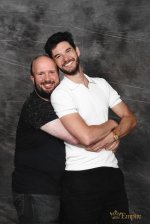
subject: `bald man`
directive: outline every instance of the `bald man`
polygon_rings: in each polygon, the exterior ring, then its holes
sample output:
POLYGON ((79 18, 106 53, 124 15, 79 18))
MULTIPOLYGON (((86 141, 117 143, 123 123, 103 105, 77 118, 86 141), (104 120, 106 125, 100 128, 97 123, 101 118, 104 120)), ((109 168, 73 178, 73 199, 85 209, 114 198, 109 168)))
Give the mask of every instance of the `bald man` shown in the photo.
POLYGON ((17 211, 19 222, 19 224, 30 224, 41 223, 46 224, 59 223, 60 201, 60 183, 65 167, 65 148, 62 139, 72 144, 77 144, 77 142, 65 129, 56 115, 50 102, 50 94, 59 83, 59 76, 57 67, 53 60, 46 56, 42 55, 34 58, 31 64, 31 79, 35 88, 23 105, 18 124, 16 138, 15 161, 15 169, 12 176, 12 186, 14 202, 17 211))

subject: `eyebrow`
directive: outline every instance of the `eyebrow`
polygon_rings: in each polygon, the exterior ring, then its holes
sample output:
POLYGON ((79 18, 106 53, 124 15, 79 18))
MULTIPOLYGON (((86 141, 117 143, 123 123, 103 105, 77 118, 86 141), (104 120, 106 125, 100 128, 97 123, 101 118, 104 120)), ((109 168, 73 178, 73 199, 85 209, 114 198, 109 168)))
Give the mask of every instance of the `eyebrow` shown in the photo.
POLYGON ((55 55, 54 56, 55 59, 58 55, 61 55, 59 53, 55 55))
MULTIPOLYGON (((72 47, 68 47, 65 51, 66 53, 67 51, 72 49, 72 47)), ((61 53, 56 53, 58 54, 54 55, 54 59, 55 58, 59 55, 61 55, 61 53)))
POLYGON ((70 47, 65 50, 67 51, 73 49, 70 47))

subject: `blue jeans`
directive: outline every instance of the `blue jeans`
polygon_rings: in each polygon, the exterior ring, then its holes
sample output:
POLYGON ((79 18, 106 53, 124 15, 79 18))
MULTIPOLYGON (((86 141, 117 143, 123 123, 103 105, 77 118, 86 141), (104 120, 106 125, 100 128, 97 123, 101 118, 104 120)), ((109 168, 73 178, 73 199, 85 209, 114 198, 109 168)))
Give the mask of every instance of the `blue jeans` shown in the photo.
POLYGON ((15 207, 17 211, 18 216, 19 224, 59 224, 60 202, 60 197, 56 195, 28 194, 22 194, 14 192, 13 193, 13 199, 15 207))

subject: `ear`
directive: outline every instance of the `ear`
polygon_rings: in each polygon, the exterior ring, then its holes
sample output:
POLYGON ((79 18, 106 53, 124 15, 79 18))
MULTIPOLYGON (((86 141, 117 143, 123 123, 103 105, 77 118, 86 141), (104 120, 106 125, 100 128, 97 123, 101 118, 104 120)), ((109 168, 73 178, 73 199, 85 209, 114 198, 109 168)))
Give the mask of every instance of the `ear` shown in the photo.
POLYGON ((30 75, 30 79, 32 82, 34 86, 35 81, 34 80, 34 76, 32 75, 30 75))
POLYGON ((76 51, 79 58, 80 55, 80 51, 78 47, 76 47, 76 51))

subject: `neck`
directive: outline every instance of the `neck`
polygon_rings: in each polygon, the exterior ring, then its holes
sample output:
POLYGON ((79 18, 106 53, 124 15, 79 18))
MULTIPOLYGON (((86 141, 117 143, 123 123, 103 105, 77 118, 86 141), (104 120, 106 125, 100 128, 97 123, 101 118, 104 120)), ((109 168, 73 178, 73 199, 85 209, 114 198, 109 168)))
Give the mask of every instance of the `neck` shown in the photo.
POLYGON ((81 71, 81 67, 78 72, 76 74, 72 75, 71 75, 64 74, 65 76, 66 77, 72 81, 76 83, 86 85, 84 86, 88 87, 88 82, 89 82, 85 76, 82 70, 81 71))
POLYGON ((49 101, 50 100, 39 95, 37 91, 35 90, 37 89, 34 89, 37 96, 43 100, 45 101, 49 101))

